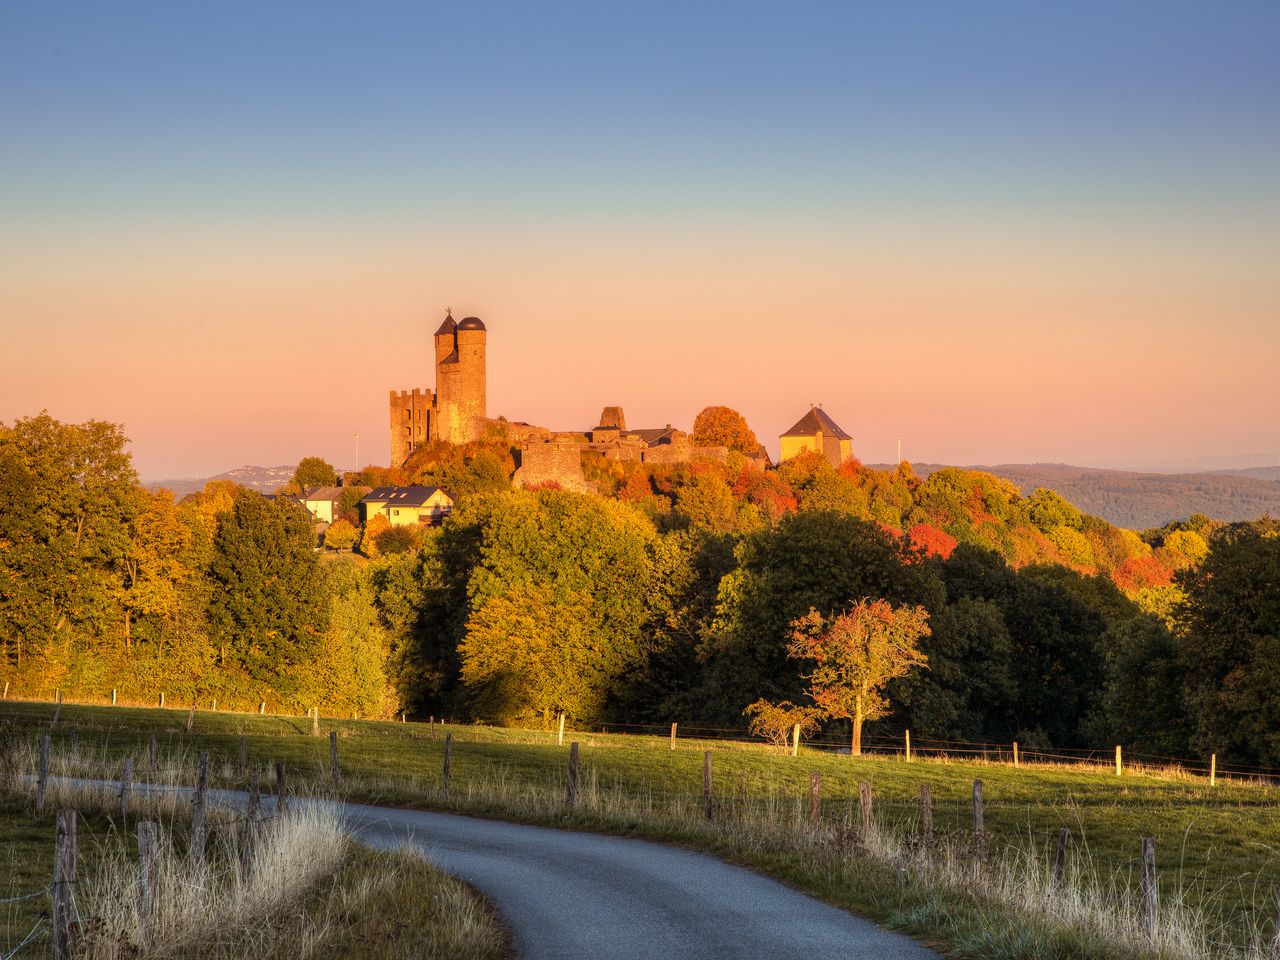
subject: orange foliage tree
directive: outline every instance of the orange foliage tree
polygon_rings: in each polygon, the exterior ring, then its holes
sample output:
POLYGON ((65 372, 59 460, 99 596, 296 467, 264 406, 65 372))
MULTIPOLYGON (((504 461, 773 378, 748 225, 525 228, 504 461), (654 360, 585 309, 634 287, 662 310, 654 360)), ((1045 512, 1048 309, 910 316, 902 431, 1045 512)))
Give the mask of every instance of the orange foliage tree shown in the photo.
POLYGON ((733 409, 725 406, 709 406, 698 414, 694 422, 692 439, 695 444, 707 446, 722 446, 748 454, 755 454, 760 446, 759 441, 740 413, 733 409))
POLYGON ((949 558, 958 544, 957 539, 944 531, 932 525, 924 523, 917 523, 911 527, 908 533, 908 538, 912 546, 923 551, 925 555, 939 557, 943 559, 949 558))
POLYGON ((751 718, 749 729, 752 735, 761 736, 779 748, 785 748, 792 730, 798 726, 802 735, 818 730, 821 711, 816 708, 797 705, 785 700, 775 704, 763 698, 745 708, 743 713, 751 718))
POLYGON ((889 702, 882 691, 889 680, 905 675, 913 666, 927 666, 927 656, 917 648, 920 638, 930 635, 927 611, 921 606, 894 607, 885 599, 859 601, 846 612, 828 620, 811 607, 809 613, 792 621, 788 656, 815 660, 815 669, 803 678, 809 681, 809 695, 825 716, 852 720, 851 754, 860 756, 862 723, 885 715, 889 702))

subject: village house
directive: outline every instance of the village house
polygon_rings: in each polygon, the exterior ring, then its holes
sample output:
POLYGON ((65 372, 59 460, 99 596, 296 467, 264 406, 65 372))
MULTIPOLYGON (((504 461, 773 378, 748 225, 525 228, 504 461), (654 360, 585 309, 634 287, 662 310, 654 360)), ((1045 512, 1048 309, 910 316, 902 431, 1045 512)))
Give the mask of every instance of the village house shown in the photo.
POLYGON ((439 525, 453 508, 453 499, 439 487, 418 485, 404 486, 388 486, 375 488, 365 496, 360 505, 362 523, 367 523, 378 514, 385 515, 393 527, 420 525, 439 525))

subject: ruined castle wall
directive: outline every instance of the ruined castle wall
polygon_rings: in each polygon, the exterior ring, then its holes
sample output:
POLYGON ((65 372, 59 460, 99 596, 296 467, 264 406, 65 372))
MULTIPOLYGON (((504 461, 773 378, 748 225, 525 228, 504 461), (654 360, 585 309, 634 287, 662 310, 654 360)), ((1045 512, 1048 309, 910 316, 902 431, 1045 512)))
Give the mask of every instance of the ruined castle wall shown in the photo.
POLYGON ((578 443, 550 442, 530 442, 521 449, 521 464, 513 478, 513 484, 518 487, 528 487, 548 483, 558 484, 563 489, 581 492, 592 492, 592 488, 586 481, 582 471, 581 455, 586 446, 578 443))
POLYGON ((400 467, 416 447, 433 440, 433 432, 436 427, 436 411, 433 393, 429 390, 414 389, 410 391, 390 391, 390 465, 400 467))
POLYGON ((727 448, 694 446, 686 443, 676 443, 647 448, 643 452, 643 461, 647 463, 668 465, 695 462, 724 462, 727 456, 727 448))

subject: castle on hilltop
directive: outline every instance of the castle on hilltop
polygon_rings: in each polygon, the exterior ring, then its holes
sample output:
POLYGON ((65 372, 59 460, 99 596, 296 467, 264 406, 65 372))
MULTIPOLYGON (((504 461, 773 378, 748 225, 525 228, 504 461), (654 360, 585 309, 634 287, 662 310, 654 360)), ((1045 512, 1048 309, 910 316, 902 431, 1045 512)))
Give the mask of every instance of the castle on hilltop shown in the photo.
POLYGON ((390 453, 392 466, 401 466, 418 446, 437 440, 459 443, 480 439, 484 435, 486 416, 486 327, 478 317, 467 317, 455 323, 450 310, 434 336, 435 356, 435 390, 417 389, 390 392, 390 453))
MULTIPOLYGON (((591 490, 582 473, 582 453, 593 452, 608 460, 661 464, 726 460, 726 447, 697 445, 689 433, 672 427, 629 429, 621 406, 605 406, 596 426, 583 430, 557 431, 520 422, 488 418, 486 398, 486 326, 478 317, 468 317, 456 323, 450 311, 434 335, 436 388, 390 392, 390 466, 403 467, 419 447, 434 441, 462 443, 484 439, 501 439, 517 448, 519 464, 513 482, 518 486, 558 485, 565 489, 591 490)), ((807 448, 823 454, 836 465, 852 456, 850 437, 816 406, 782 438, 783 459, 807 448)), ((763 446, 752 458, 769 462, 763 446)))

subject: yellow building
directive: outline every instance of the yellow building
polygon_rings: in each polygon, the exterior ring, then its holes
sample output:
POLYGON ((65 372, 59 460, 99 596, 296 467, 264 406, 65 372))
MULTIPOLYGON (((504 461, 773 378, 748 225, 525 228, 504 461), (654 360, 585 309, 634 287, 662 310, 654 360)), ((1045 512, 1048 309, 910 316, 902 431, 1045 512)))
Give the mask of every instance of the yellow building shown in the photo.
POLYGON ((308 489, 299 499, 318 522, 325 523, 332 523, 338 512, 343 489, 337 486, 322 486, 308 489))
POLYGON ((852 459, 852 438, 840 427, 819 406, 814 406, 791 428, 780 436, 780 461, 785 461, 805 450, 821 453, 835 466, 852 459))
POLYGON ((416 525, 438 525, 452 510, 453 500, 445 491, 433 486, 412 485, 399 487, 381 487, 373 489, 361 502, 361 520, 366 523, 374 516, 380 513, 386 516, 393 527, 416 525))

